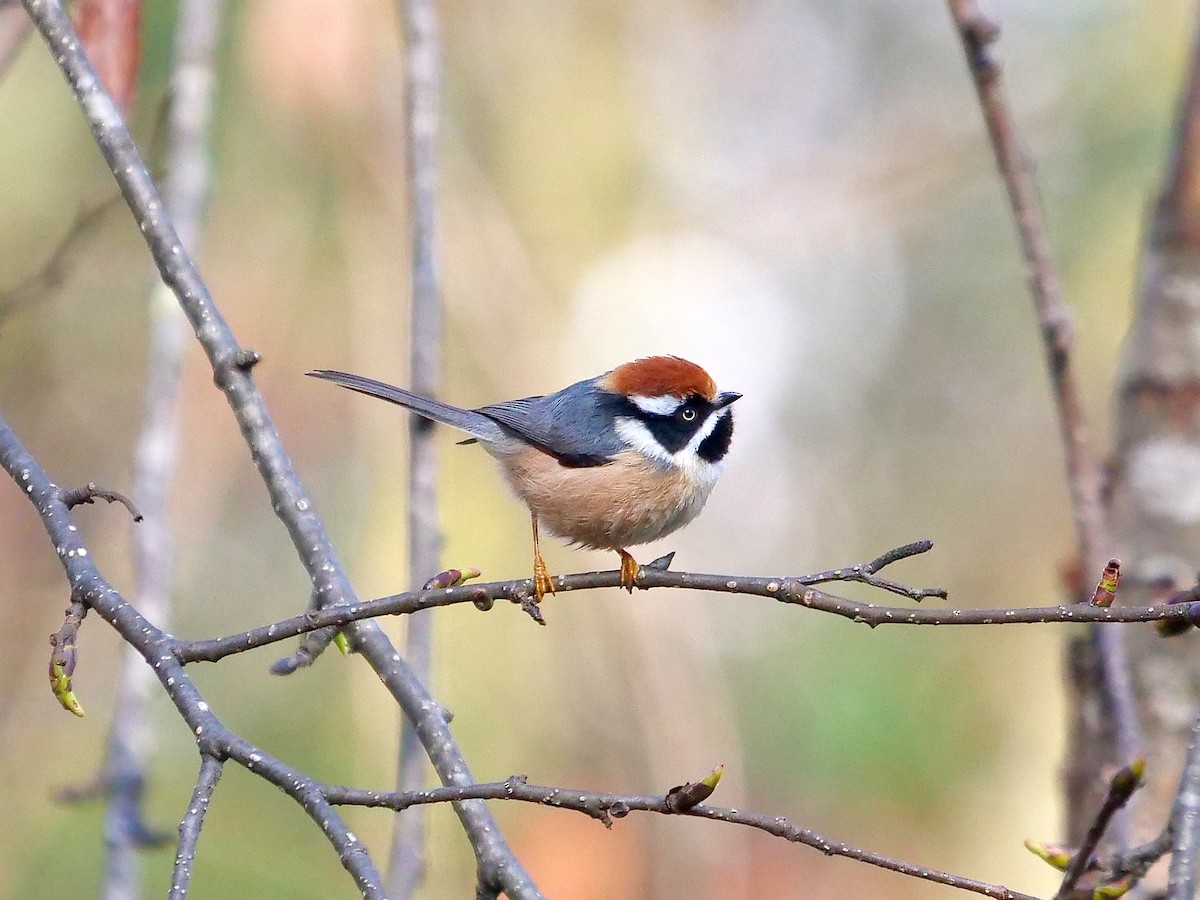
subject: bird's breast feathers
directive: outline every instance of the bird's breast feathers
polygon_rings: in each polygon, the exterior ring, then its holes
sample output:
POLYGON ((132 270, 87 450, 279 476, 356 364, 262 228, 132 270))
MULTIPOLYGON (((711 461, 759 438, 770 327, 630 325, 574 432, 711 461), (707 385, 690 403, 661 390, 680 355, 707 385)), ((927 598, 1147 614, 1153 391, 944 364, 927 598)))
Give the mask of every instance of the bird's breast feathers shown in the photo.
POLYGON ((617 549, 653 541, 685 525, 700 513, 719 474, 720 464, 703 463, 705 470, 666 464, 635 450, 624 450, 604 465, 581 468, 564 467, 554 457, 533 448, 498 456, 514 488, 549 531, 569 541, 597 549, 617 549))

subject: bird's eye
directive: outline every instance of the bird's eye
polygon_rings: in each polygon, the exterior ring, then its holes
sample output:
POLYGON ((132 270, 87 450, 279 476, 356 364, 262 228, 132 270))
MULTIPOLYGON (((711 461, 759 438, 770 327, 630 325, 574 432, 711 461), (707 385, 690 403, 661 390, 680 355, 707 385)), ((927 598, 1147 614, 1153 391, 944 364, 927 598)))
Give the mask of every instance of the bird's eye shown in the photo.
POLYGON ((682 409, 680 415, 683 420, 689 422, 696 420, 697 413, 695 409, 688 407, 682 409))

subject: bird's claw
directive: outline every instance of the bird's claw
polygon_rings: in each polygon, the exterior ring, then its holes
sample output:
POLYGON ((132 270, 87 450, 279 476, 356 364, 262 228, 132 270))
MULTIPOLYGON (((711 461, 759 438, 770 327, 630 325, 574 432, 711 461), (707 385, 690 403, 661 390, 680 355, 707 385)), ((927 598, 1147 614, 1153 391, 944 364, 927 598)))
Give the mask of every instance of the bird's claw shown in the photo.
POLYGON ((540 603, 547 593, 552 594, 556 593, 553 578, 550 574, 544 562, 539 556, 535 561, 533 582, 534 584, 535 602, 540 603))
POLYGON ((625 588, 631 595, 636 585, 636 580, 640 567, 636 559, 624 550, 618 550, 621 559, 620 572, 620 586, 625 588))

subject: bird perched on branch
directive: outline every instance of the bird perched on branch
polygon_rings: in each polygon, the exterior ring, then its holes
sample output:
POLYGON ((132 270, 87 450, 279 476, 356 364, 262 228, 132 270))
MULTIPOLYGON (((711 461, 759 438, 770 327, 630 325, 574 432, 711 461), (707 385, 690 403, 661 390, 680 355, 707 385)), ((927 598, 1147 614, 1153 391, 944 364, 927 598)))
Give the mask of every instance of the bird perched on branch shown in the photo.
POLYGON ((406 407, 419 415, 463 431, 498 461, 509 485, 531 510, 534 547, 534 589, 538 601, 556 588, 539 551, 539 526, 568 541, 589 548, 615 550, 621 557, 621 586, 633 590, 639 566, 625 548, 656 540, 686 525, 700 513, 721 473, 733 432, 732 404, 741 394, 718 391, 710 375, 696 364, 674 356, 654 356, 627 363, 599 376, 573 384, 552 394, 498 403, 472 410, 458 408, 363 376, 321 369, 307 374, 406 407))

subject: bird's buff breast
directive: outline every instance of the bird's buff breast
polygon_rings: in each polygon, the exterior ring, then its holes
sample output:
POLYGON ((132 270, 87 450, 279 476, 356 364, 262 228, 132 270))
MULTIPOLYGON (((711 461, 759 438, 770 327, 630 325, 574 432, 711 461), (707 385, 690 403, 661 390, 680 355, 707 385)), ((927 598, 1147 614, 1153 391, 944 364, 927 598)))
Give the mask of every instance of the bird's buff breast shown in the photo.
POLYGON ((579 468, 564 467, 554 458, 533 448, 523 448, 517 454, 498 456, 514 488, 547 530, 569 541, 597 549, 619 549, 655 540, 687 524, 700 513, 711 491, 712 484, 697 485, 684 469, 658 465, 635 451, 624 452, 603 466, 579 468))

